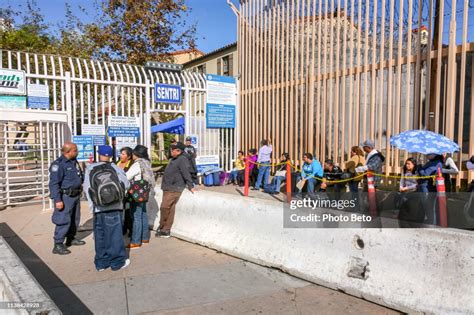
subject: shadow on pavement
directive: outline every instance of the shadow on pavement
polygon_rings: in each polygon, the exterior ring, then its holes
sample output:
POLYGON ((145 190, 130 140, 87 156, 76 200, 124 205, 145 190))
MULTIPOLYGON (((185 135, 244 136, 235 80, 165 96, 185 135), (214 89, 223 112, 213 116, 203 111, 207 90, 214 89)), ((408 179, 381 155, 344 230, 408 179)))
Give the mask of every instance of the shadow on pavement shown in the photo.
POLYGON ((60 310, 65 314, 93 314, 91 310, 85 305, 81 301, 66 285, 33 251, 6 223, 0 223, 0 236, 3 236, 5 240, 42 287, 51 298, 60 310))

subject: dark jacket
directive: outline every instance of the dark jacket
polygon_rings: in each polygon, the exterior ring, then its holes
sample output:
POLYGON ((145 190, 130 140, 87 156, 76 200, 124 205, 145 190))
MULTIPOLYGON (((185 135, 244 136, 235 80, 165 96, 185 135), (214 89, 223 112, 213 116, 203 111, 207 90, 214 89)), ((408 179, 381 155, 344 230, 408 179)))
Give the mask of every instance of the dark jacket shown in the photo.
MULTIPOLYGON (((442 168, 443 166, 443 162, 439 159, 433 159, 435 160, 430 160, 420 168, 419 173, 422 176, 429 176, 436 175, 438 170, 442 168)), ((423 192, 435 192, 437 191, 432 178, 425 178, 419 180, 419 190, 423 192)))
MULTIPOLYGON (((339 166, 334 165, 332 171, 326 171, 325 169, 323 177, 327 179, 329 181, 334 181, 341 180, 341 176, 343 175, 343 172, 339 166)), ((328 186, 334 185, 334 183, 328 183, 328 186)), ((337 184, 341 184, 343 183, 339 183, 337 184)))
POLYGON ((162 182, 161 187, 163 191, 168 191, 181 192, 186 188, 191 189, 194 187, 190 171, 190 167, 188 158, 184 154, 180 154, 179 156, 170 160, 164 172, 163 178, 162 182))

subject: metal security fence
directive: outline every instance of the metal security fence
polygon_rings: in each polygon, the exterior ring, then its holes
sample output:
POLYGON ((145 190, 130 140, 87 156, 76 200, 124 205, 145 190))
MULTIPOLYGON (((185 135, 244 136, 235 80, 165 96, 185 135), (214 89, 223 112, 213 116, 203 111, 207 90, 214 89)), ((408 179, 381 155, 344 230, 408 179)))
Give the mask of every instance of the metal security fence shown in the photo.
POLYGON ((12 198, 23 186, 14 184, 11 177, 24 171, 17 169, 18 165, 13 147, 18 140, 17 129, 26 124, 29 134, 27 148, 30 155, 27 164, 35 165, 35 175, 29 168, 25 171, 35 184, 42 183, 36 189, 31 188, 30 198, 47 195, 47 166, 58 155, 61 144, 71 139, 72 135, 81 135, 84 124, 98 124, 107 127, 107 119, 108 115, 135 117, 139 117, 141 134, 137 142, 152 148, 151 121, 151 113, 166 113, 172 116, 184 115, 186 119, 186 134, 199 136, 198 155, 219 155, 222 168, 227 169, 232 168, 232 161, 236 154, 237 133, 232 129, 207 129, 205 125, 207 81, 204 76, 196 73, 163 71, 147 67, 58 56, 4 50, 0 50, 0 68, 26 71, 27 82, 48 85, 50 94, 50 106, 46 109, 36 109, 0 110, 0 122, 3 131, 0 144, 1 158, 5 164, 2 175, 0 206, 16 204, 27 198, 12 198), (155 82, 182 86, 183 96, 183 104, 155 103, 154 92, 155 82), (35 132, 29 130, 36 127, 35 132))
POLYGON ((45 199, 49 194, 47 183, 49 164, 57 158, 64 138, 65 125, 61 123, 39 122, 11 122, 0 121, 1 134, 2 140, 2 149, 0 152, 0 206, 24 204, 42 200, 45 206, 45 199))
MULTIPOLYGON (((407 153, 391 149, 389 142, 391 136, 410 129, 428 129, 444 134, 458 143, 463 150, 454 157, 459 167, 474 153, 474 78, 474 36, 472 32, 474 20, 474 5, 473 1, 437 0, 368 0, 242 0, 240 5, 238 41, 240 75, 241 137, 244 148, 257 147, 259 139, 271 137, 275 145, 275 158, 288 151, 293 159, 300 160, 303 152, 313 152, 318 159, 332 158, 338 163, 348 160, 351 147, 368 138, 374 139, 377 146, 387 157, 385 173, 398 173, 407 153)), ((473 178, 463 167, 456 180, 473 178)))

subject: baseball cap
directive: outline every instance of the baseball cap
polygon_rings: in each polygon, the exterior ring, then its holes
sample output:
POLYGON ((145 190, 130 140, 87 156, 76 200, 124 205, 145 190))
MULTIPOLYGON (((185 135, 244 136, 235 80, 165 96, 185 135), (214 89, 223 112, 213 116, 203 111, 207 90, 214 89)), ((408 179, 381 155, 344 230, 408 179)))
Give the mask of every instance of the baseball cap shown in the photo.
POLYGON ((375 144, 373 140, 368 139, 366 140, 362 143, 361 144, 362 147, 366 147, 375 148, 375 144))
POLYGON ((182 150, 180 151, 184 151, 185 147, 185 145, 183 143, 179 142, 175 143, 177 144, 173 144, 170 146, 172 150, 177 149, 182 150))
POLYGON ((112 157, 111 156, 113 155, 113 151, 111 146, 105 145, 100 145, 98 149, 98 154, 102 156, 112 157))
POLYGON ((188 137, 186 137, 185 141, 192 141, 192 139, 189 135, 188 137))

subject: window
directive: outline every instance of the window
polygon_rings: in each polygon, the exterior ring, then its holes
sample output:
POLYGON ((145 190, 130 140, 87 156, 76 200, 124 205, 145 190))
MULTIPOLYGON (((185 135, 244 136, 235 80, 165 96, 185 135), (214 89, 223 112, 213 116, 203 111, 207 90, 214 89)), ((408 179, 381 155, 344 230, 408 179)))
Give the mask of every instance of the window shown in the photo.
POLYGON ((204 64, 200 65, 197 68, 197 72, 203 74, 207 73, 206 72, 206 65, 204 64))
POLYGON ((223 72, 222 70, 223 75, 227 76, 231 75, 229 73, 230 66, 229 68, 229 56, 226 56, 222 58, 223 72))

